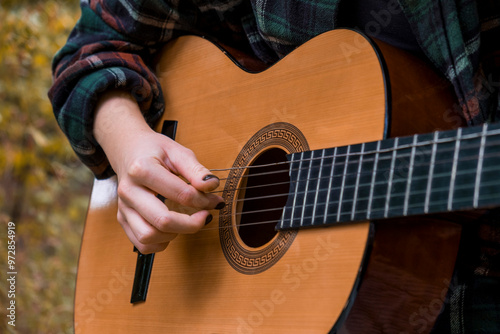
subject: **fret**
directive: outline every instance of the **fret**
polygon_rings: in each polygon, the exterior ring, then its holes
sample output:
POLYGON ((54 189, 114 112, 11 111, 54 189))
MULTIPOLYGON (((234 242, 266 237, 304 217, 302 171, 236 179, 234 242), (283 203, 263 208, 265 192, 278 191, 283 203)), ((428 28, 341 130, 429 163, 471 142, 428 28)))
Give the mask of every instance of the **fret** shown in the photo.
POLYGON ((303 152, 298 153, 294 153, 288 156, 290 163, 290 190, 287 202, 282 214, 280 225, 281 229, 285 228, 294 227, 294 214, 298 197, 299 191, 299 182, 302 162, 302 158, 296 159, 299 154, 301 158, 304 152, 303 152))
POLYGON ((363 159, 363 156, 365 148, 365 144, 363 143, 361 147, 361 151, 360 152, 358 168, 356 177, 356 181, 355 185, 353 202, 351 214, 351 220, 354 220, 355 215, 356 211, 356 207, 358 196, 359 188, 359 184, 361 176, 363 159))
POLYGON ((418 140, 418 136, 416 133, 413 137, 411 152, 409 165, 408 170, 408 175, 405 194, 403 212, 403 216, 407 216, 408 212, 408 208, 410 196, 410 192, 412 180, 414 166, 415 160, 416 145, 418 140))
POLYGON ((342 200, 340 204, 342 208, 338 220, 343 222, 347 221, 351 221, 352 208, 353 208, 355 201, 354 197, 356 190, 356 182, 358 178, 358 173, 360 161, 361 156, 362 144, 357 144, 349 146, 349 150, 348 159, 346 162, 345 174, 343 188, 343 195, 342 200))
POLYGON ((395 138, 394 143, 394 149, 392 153, 391 165, 389 173, 387 191, 386 196, 386 200, 384 210, 384 217, 388 217, 390 199, 392 187, 393 177, 394 179, 394 173, 396 158, 398 142, 399 138, 395 138))
MULTIPOLYGON (((500 146, 500 134, 493 135, 495 136, 489 135, 485 140, 482 167, 481 166, 482 176, 481 174, 480 188, 477 203, 478 207, 495 206, 500 200, 500 174, 499 170, 500 162, 500 155, 497 148, 500 146)), ((492 125, 487 125, 490 132, 493 124, 492 125)))
POLYGON ((373 200, 374 191, 378 165, 380 146, 381 142, 379 140, 377 143, 373 169, 371 183, 370 192, 368 201, 367 212, 367 219, 371 219, 371 211, 373 200))
MULTIPOLYGON (((308 155, 305 151, 301 156, 301 167, 300 167, 302 170, 302 163, 304 159, 308 160, 309 163, 306 172, 307 172, 306 177, 304 191, 304 197, 302 202, 302 206, 300 222, 299 226, 303 226, 303 225, 306 209, 307 200, 309 196, 308 195, 309 185, 311 181, 311 174, 312 166, 314 159, 313 160, 314 152, 316 151, 312 151, 312 156, 310 150, 308 155)), ((299 182, 301 182, 300 178, 299 177, 299 182)))
POLYGON ((337 222, 340 222, 341 212, 342 206, 342 202, 344 194, 347 170, 348 166, 350 149, 351 149, 351 146, 348 146, 345 160, 344 169, 342 177, 342 182, 340 190, 339 202, 337 214, 337 222))
POLYGON ((433 177, 435 159, 437 146, 438 133, 437 130, 434 134, 432 148, 432 152, 429 170, 429 172, 427 184, 424 211, 424 213, 428 213, 429 207, 431 189, 433 177))
POLYGON ((452 210, 453 198, 456 178, 458 163, 458 159, 462 129, 460 127, 457 132, 457 133, 454 152, 453 156, 452 171, 449 190, 448 202, 447 206, 447 210, 450 211, 452 210))
POLYGON ((389 185, 388 180, 390 177, 391 171, 394 168, 393 163, 394 159, 393 159, 395 140, 391 138, 380 142, 381 143, 379 153, 377 164, 377 170, 375 176, 375 181, 373 184, 373 194, 370 211, 370 219, 384 218, 385 213, 386 211, 387 195, 389 185))
POLYGON ((436 149, 435 158, 433 165, 433 171, 434 171, 430 196, 430 202, 428 205, 428 212, 443 212, 447 211, 447 204, 449 196, 449 192, 452 170, 452 164, 454 155, 456 138, 456 131, 450 132, 438 132, 438 141, 436 149))
POLYGON ((479 197, 480 186, 482 170, 484 155, 485 148, 486 134, 488 124, 484 124, 481 135, 481 140, 479 152, 477 165, 476 172, 476 176, 474 190, 474 198, 473 207, 476 208, 478 207, 479 197))
POLYGON ((372 172, 374 167, 376 152, 377 142, 364 143, 364 152, 360 158, 358 171, 361 171, 358 175, 359 179, 355 188, 356 191, 354 216, 351 215, 351 220, 366 220, 372 183, 372 172))
POLYGON ((301 207, 299 207, 298 203, 302 203, 303 199, 305 196, 304 188, 305 190, 305 183, 303 180, 303 173, 307 173, 307 169, 305 169, 303 164, 305 159, 305 155, 311 152, 300 152, 299 163, 297 174, 296 184, 294 198, 292 207, 292 211, 290 220, 293 226, 301 226, 302 222, 302 217, 296 215, 296 212, 300 210, 301 212, 301 207))
POLYGON ((325 157, 325 151, 327 150, 321 150, 321 156, 320 161, 319 172, 317 177, 318 179, 315 192, 313 207, 312 215, 313 219, 313 221, 316 221, 316 213, 319 203, 318 205, 318 200, 319 194, 321 190, 320 186, 321 184, 324 163, 325 157))
POLYGON ((404 215, 404 207, 405 197, 407 189, 408 179, 413 141, 413 137, 402 137, 397 140, 397 145, 394 150, 392 157, 393 160, 390 173, 391 182, 387 192, 386 203, 384 214, 385 217, 394 216, 400 216, 404 215))
POLYGON ((461 141, 457 161, 457 169, 454 182, 455 184, 452 205, 451 209, 454 210, 457 208, 472 208, 474 204, 474 194, 476 179, 476 173, 477 163, 481 140, 481 134, 482 128, 473 127, 475 128, 463 128, 461 131, 461 141))
MULTIPOLYGON (((309 159, 309 164, 308 171, 305 182, 306 183, 305 190, 305 196, 302 205, 303 206, 302 210, 301 223, 306 219, 311 221, 314 226, 316 219, 314 212, 315 209, 318 204, 318 200, 320 193, 316 191, 318 188, 321 181, 319 177, 322 168, 321 166, 323 161, 322 156, 324 154, 324 150, 315 150, 317 151, 312 151, 310 155, 305 155, 307 161, 309 159)), ((324 192, 323 190, 322 195, 322 197, 324 192)))
POLYGON ((331 205, 330 204, 330 199, 332 191, 332 187, 335 173, 334 175, 337 153, 337 147, 335 147, 334 150, 332 159, 332 163, 330 172, 328 186, 327 191, 327 195, 325 203, 324 213, 323 224, 326 224, 328 220, 328 209, 331 205))
POLYGON ((500 124, 481 127, 475 127, 411 136, 340 147, 298 153, 287 156, 290 160, 290 185, 289 196, 281 221, 281 228, 302 227, 371 219, 375 219, 470 209, 474 207, 500 206, 500 124))
POLYGON ((327 214, 329 193, 333 183, 332 176, 335 160, 335 148, 329 148, 327 149, 321 150, 321 158, 316 158, 320 161, 319 165, 318 182, 316 185, 316 190, 317 194, 316 199, 317 201, 312 210, 311 216, 315 225, 322 224, 326 224, 328 217, 331 221, 331 217, 324 216, 327 214))
POLYGON ((408 198, 408 203, 406 215, 423 214, 425 209, 425 203, 428 191, 427 188, 431 162, 432 150, 432 145, 434 134, 430 132, 430 134, 417 135, 417 143, 414 147, 415 153, 414 153, 411 183, 408 198))

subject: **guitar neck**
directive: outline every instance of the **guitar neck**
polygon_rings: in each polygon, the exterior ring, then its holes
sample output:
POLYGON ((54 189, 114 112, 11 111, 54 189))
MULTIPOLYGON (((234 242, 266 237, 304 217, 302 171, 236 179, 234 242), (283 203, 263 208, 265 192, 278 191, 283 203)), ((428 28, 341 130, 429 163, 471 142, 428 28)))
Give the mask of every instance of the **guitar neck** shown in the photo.
POLYGON ((288 156, 290 164, 290 193, 278 229, 296 228, 377 219, 482 208, 500 205, 500 124, 486 124, 482 126, 403 137, 341 147, 295 153, 288 156))

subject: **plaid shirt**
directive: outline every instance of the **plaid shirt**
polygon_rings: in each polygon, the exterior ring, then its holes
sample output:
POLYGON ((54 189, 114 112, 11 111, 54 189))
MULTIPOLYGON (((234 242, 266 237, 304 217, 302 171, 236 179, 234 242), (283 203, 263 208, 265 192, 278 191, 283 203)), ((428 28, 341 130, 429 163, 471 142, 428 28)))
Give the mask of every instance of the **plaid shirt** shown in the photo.
MULTIPOLYGON (((237 0, 213 1, 204 0, 182 1, 129 1, 82 0, 82 15, 64 47, 56 55, 53 63, 54 83, 49 93, 56 118, 78 156, 100 179, 113 174, 104 153, 92 135, 93 110, 100 93, 111 88, 128 89, 135 96, 148 123, 152 126, 163 112, 163 102, 161 90, 154 74, 148 66, 153 55, 165 43, 177 36, 188 33, 206 36, 237 48, 250 50, 262 60, 270 64, 282 57, 304 42, 321 33, 336 28, 340 0, 320 1, 247 1, 237 0)), ((498 115, 499 57, 500 5, 488 0, 468 1, 399 0, 400 4, 424 53, 453 84, 464 117, 472 124, 479 124, 498 115)))
MULTIPOLYGON (((82 15, 65 45, 55 56, 53 64, 54 83, 49 93, 56 118, 78 156, 100 179, 113 174, 103 151, 93 137, 93 111, 100 94, 109 89, 115 88, 129 90, 137 100, 147 122, 152 126, 162 115, 164 108, 162 93, 155 75, 149 66, 154 55, 169 40, 183 34, 199 34, 254 54, 264 62, 273 63, 306 41, 323 32, 337 28, 340 0, 283 0, 267 1, 219 0, 215 1, 203 0, 179 1, 81 0, 82 15)), ((500 117, 499 93, 500 71, 500 3, 492 0, 398 0, 399 6, 403 11, 423 53, 453 85, 460 105, 459 109, 469 124, 479 124, 500 117)), ((479 325, 467 320, 464 309, 474 304, 463 300, 463 291, 468 285, 460 281, 448 305, 448 320, 443 327, 461 334, 467 326, 479 325)), ((478 306, 483 313, 493 309, 500 313, 500 302, 494 298, 492 303, 478 306)), ((491 322, 483 322, 489 332, 500 332, 496 313, 491 322)), ((396 4, 396 0, 388 0, 388 8, 396 4)), ((492 233, 483 238, 487 246, 492 233)), ((498 246, 492 251, 498 260, 498 246)), ((499 291, 498 285, 493 285, 493 290, 499 291)))

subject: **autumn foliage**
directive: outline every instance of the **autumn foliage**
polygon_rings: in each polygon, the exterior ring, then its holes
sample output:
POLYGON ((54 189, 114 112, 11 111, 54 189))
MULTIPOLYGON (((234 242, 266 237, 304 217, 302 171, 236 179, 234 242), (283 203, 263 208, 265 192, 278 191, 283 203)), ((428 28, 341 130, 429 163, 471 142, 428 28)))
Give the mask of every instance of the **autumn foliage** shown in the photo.
POLYGON ((0 333, 73 333, 73 304, 77 262, 81 237, 92 179, 90 172, 78 161, 55 122, 47 95, 51 82, 50 62, 56 51, 63 46, 69 33, 79 16, 78 1, 1 1, 0 6, 0 215, 0 309, 0 333), (7 268, 7 222, 13 222, 16 226, 16 328, 7 324, 6 307, 9 302, 5 283, 7 268))

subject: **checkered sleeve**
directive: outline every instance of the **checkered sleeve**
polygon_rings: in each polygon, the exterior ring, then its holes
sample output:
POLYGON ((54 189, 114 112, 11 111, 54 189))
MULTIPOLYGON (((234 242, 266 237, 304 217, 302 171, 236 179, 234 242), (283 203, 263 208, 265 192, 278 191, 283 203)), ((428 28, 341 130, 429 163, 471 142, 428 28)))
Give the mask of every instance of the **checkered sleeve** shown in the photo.
POLYGON ((52 66, 53 76, 53 84, 49 92, 55 116, 60 126, 80 160, 89 167, 98 178, 110 177, 113 173, 105 154, 93 136, 94 108, 101 94, 109 89, 120 89, 130 92, 137 101, 148 124, 152 127, 163 113, 164 105, 161 88, 151 66, 155 53, 170 39, 183 34, 213 34, 215 39, 226 40, 242 40, 241 23, 224 17, 241 18, 246 9, 239 5, 241 1, 227 0, 218 7, 202 1, 193 2, 183 1, 81 0, 82 14, 63 48, 55 55, 52 66))

